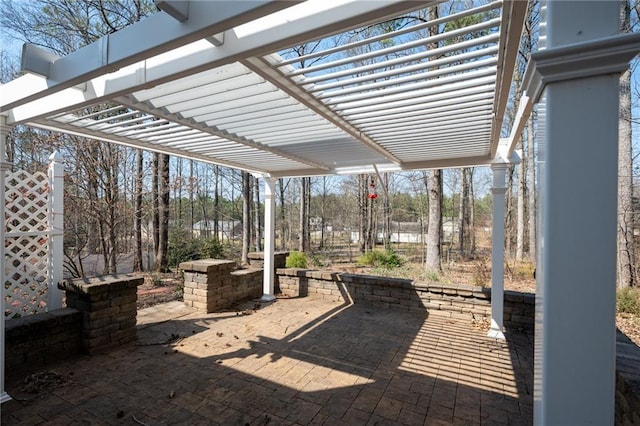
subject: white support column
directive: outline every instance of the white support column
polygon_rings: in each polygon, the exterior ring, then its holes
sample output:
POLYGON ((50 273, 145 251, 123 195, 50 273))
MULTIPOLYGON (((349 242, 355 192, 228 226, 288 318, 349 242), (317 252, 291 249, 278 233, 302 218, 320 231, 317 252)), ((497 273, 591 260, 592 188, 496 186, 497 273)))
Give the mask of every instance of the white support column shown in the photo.
POLYGON ((0 269, 0 302, 1 306, 0 317, 0 403, 3 403, 11 399, 5 390, 5 317, 4 313, 5 307, 5 288, 4 284, 5 280, 5 255, 4 251, 5 243, 5 179, 6 173, 10 168, 10 164, 5 161, 6 139, 10 129, 6 124, 6 116, 0 116, 0 258, 2 261, 0 269))
POLYGON ((599 1, 578 2, 550 1, 546 4, 546 50, 533 55, 533 78, 524 85, 528 92, 535 93, 546 83, 544 108, 539 116, 544 130, 540 146, 540 178, 539 205, 542 209, 538 237, 540 248, 537 273, 534 399, 534 423, 538 425, 565 424, 613 425, 615 409, 615 317, 618 97, 619 71, 624 70, 637 50, 634 39, 616 37, 619 26, 619 2, 599 1), (631 40, 628 49, 625 40, 631 40))
POLYGON ((503 331, 504 291, 504 250, 505 228, 505 208, 506 178, 507 164, 495 164, 491 166, 493 174, 492 197, 493 201, 492 234, 492 257, 491 312, 491 327, 488 333, 489 337, 500 339, 505 339, 503 331))
POLYGON ((264 245, 264 267, 263 290, 262 300, 267 301, 271 301, 275 299, 274 286, 275 277, 274 264, 275 230, 275 191, 276 179, 269 177, 263 177, 265 192, 264 199, 265 205, 264 236, 265 240, 264 245))
POLYGON ((63 156, 58 152, 54 152, 49 158, 50 162, 48 171, 49 187, 49 203, 48 207, 49 211, 48 223, 49 235, 48 260, 48 299, 47 308, 49 311, 62 308, 62 291, 58 288, 58 284, 63 278, 63 261, 64 255, 63 251, 64 207, 64 175, 63 156))

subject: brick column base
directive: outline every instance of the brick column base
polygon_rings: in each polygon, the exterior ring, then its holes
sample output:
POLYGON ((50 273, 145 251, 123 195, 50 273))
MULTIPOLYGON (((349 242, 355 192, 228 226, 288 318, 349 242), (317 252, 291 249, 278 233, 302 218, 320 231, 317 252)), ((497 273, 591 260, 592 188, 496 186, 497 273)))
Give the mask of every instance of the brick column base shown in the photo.
POLYGON ((144 278, 139 276, 121 274, 80 279, 68 280, 59 284, 59 288, 66 291, 66 302, 68 307, 75 308, 81 311, 83 316, 82 337, 82 347, 85 352, 92 354, 106 351, 130 342, 134 341, 136 337, 137 287, 143 283, 144 278))

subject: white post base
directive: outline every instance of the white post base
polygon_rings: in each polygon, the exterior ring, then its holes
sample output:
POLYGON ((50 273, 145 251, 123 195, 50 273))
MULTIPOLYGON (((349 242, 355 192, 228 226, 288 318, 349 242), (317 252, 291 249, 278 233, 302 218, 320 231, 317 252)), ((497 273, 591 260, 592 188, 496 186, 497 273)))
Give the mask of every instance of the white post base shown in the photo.
POLYGON ((12 399, 6 392, 2 392, 2 394, 0 394, 0 404, 8 401, 12 399))
POLYGON ((268 302, 270 302, 276 299, 277 298, 273 295, 269 294, 265 294, 261 297, 261 301, 268 302))
POLYGON ((487 335, 488 337, 497 339, 501 340, 505 340, 505 336, 502 330, 494 320, 492 320, 491 323, 491 327, 488 332, 487 335))

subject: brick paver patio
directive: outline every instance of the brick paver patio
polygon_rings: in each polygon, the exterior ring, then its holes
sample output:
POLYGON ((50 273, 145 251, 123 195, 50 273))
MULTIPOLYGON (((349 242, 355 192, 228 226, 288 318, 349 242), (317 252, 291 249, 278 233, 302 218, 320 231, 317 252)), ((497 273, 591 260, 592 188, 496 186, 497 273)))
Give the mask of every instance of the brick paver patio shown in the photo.
POLYGON ((532 424, 533 336, 519 332, 509 333, 506 344, 487 338, 485 332, 467 320, 446 318, 427 314, 336 303, 310 298, 278 299, 267 306, 245 305, 237 310, 211 314, 196 313, 176 302, 141 310, 138 314, 138 343, 103 355, 81 357, 47 368, 48 376, 41 376, 41 386, 35 386, 36 394, 28 393, 23 374, 9 372, 7 389, 15 399, 2 405, 1 424, 98 424, 271 425, 439 425, 532 424))

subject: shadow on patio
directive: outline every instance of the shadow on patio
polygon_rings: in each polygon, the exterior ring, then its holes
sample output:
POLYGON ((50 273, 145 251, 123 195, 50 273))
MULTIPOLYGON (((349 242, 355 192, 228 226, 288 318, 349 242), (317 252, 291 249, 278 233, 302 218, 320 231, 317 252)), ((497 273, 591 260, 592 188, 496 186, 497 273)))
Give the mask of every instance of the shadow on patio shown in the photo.
POLYGON ((253 301, 237 311, 199 314, 173 303, 139 311, 138 345, 125 347, 107 354, 75 359, 52 367, 59 379, 54 386, 42 388, 37 396, 23 393, 22 377, 9 376, 7 386, 10 395, 23 400, 14 400, 2 405, 2 424, 159 424, 256 425, 289 424, 312 425, 400 424, 409 425, 436 424, 532 424, 532 374, 533 358, 532 335, 510 333, 507 344, 487 338, 486 332, 465 321, 394 309, 377 309, 357 304, 329 302, 309 297, 278 300, 255 311, 253 301))

